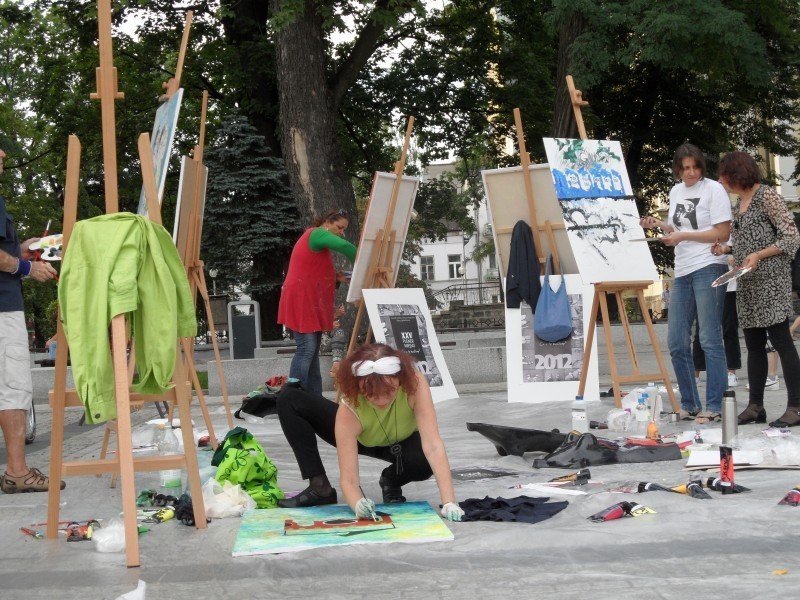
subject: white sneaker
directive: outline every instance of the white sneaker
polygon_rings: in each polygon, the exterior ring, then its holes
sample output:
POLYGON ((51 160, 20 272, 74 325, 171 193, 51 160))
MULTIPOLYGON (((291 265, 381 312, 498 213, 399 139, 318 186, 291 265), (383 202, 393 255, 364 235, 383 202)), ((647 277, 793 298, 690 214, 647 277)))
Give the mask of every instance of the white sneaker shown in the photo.
MULTIPOLYGON (((775 391, 780 389, 779 380, 777 376, 774 378, 767 378, 765 385, 765 391, 775 391)), ((746 386, 746 390, 749 391, 750 387, 749 382, 746 386)))
POLYGON ((732 372, 728 372, 728 386, 729 388, 738 386, 738 379, 736 374, 732 372))

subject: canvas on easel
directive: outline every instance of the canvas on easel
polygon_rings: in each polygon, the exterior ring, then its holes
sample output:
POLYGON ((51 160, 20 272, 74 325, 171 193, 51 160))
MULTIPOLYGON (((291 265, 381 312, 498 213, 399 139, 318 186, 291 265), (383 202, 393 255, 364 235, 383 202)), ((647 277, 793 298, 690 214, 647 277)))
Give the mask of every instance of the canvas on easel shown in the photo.
MULTIPOLYGON (((366 282, 368 272, 378 250, 376 243, 379 239, 379 232, 386 226, 391 198, 397 177, 394 173, 375 172, 367 212, 365 217, 348 291, 347 301, 353 303, 361 298, 361 292, 366 282)), ((392 265, 399 265, 401 259, 419 183, 419 177, 402 176, 400 182, 393 213, 390 222, 390 230, 395 232, 389 251, 388 257, 392 265)), ((397 275, 396 268, 387 279, 388 287, 394 287, 397 275)))
MULTIPOLYGON (((110 342, 113 367, 113 407, 116 414, 117 452, 110 458, 76 461, 64 461, 64 423, 67 406, 84 406, 76 390, 66 390, 66 370, 69 349, 60 308, 57 335, 59 350, 56 359, 54 387, 50 397, 53 423, 51 437, 50 462, 51 475, 56 482, 60 477, 119 473, 121 481, 121 498, 123 513, 126 562, 129 567, 140 566, 136 497, 135 472, 185 468, 193 501, 195 528, 204 529, 206 524, 195 444, 191 425, 190 390, 184 362, 179 353, 186 348, 186 338, 171 338, 166 341, 176 344, 177 350, 171 384, 164 394, 149 395, 132 393, 131 386, 133 371, 127 360, 128 347, 126 313, 120 312, 110 317, 110 342), (135 458, 133 452, 130 410, 134 404, 167 400, 176 403, 183 425, 180 429, 184 451, 174 454, 135 458)), ((89 95, 91 99, 101 101, 104 189, 106 214, 118 213, 118 185, 117 178, 115 101, 125 97, 116 89, 118 79, 113 60, 111 37, 111 0, 98 0, 99 66, 97 70, 97 91, 89 95)), ((70 136, 67 159, 67 176, 64 199, 63 252, 65 258, 69 257, 69 240, 77 218, 78 187, 80 172, 80 144, 76 136, 70 136)), ((153 227, 162 227, 149 135, 145 133, 140 136, 138 145, 145 195, 153 227)), ((61 491, 57 485, 48 489, 48 504, 46 537, 51 540, 58 537, 61 491)), ((61 285, 68 286, 66 274, 62 273, 61 285)), ((107 351, 109 344, 105 341, 103 351, 107 351)), ((182 333, 189 335, 188 326, 182 333)))
MULTIPOLYGON (((178 121, 183 93, 182 87, 158 108, 151 136, 151 151, 153 155, 154 166, 157 185, 158 202, 161 203, 164 191, 170 157, 178 121)), ((147 215, 147 205, 144 188, 141 190, 137 214, 147 215)))
MULTIPOLYGON (((181 169, 178 192, 178 196, 173 227, 173 239, 181 257, 185 260, 187 252, 187 242, 190 231, 192 211, 187 209, 182 209, 183 207, 190 206, 196 196, 201 200, 198 208, 200 215, 204 213, 206 189, 208 174, 208 168, 202 164, 200 173, 198 173, 198 166, 195 160, 188 156, 182 156, 181 161, 181 169), (200 187, 197 187, 198 182, 200 187)), ((202 223, 199 232, 202 237, 202 223)))
POLYGON ((457 392, 438 341, 423 290, 419 288, 406 288, 402 289, 363 289, 364 299, 375 340, 407 353, 415 358, 415 366, 426 378, 431 389, 432 398, 436 402, 459 397, 457 392))
MULTIPOLYGON (((507 279, 511 247, 511 238, 514 225, 520 220, 530 225, 536 253, 535 259, 543 266, 544 258, 552 253, 557 274, 566 274, 567 290, 572 302, 574 332, 563 344, 547 345, 533 338, 533 309, 523 301, 520 308, 505 308, 506 334, 506 366, 509 402, 567 401, 573 399, 579 384, 580 368, 584 362, 582 346, 587 324, 582 317, 590 311, 586 301, 591 302, 591 289, 586 290, 577 274, 578 270, 552 183, 552 177, 548 165, 533 165, 525 148, 521 118, 518 109, 514 111, 522 166, 481 171, 487 198, 500 275, 504 286, 507 279)), ((590 381, 596 382, 599 378, 597 360, 589 362, 590 381)), ((586 400, 599 399, 599 390, 586 392, 586 400)))
POLYGON ((553 183, 580 274, 584 282, 657 280, 658 276, 650 251, 644 251, 643 244, 633 240, 645 238, 645 234, 639 223, 640 217, 626 169, 620 143, 615 141, 544 138, 544 145, 553 179, 553 183))

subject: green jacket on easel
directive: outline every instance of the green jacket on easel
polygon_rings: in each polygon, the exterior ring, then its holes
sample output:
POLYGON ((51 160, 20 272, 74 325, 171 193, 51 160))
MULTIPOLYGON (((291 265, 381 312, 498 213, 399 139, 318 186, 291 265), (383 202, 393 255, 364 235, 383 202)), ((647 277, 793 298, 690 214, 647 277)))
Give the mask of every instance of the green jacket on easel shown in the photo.
POLYGON ((120 314, 128 315, 135 342, 136 362, 139 379, 133 391, 148 394, 161 394, 169 388, 175 365, 178 337, 195 336, 197 328, 194 305, 184 267, 171 238, 164 228, 144 217, 126 213, 114 213, 78 222, 70 236, 60 275, 59 298, 62 319, 69 346, 73 377, 77 392, 86 409, 86 423, 98 423, 116 417, 114 375, 109 336, 109 326, 113 317, 120 314))

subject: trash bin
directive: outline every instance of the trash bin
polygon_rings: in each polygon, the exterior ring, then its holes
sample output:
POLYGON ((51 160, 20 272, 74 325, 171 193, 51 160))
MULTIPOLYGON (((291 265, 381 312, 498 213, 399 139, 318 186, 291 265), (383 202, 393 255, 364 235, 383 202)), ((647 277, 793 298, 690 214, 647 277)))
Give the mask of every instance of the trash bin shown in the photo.
POLYGON ((212 317, 217 332, 228 331, 227 295, 209 295, 209 301, 212 317))
POLYGON ((254 358, 254 350, 261 345, 260 332, 260 318, 259 303, 255 301, 237 301, 228 303, 228 327, 231 359, 240 359, 254 358))

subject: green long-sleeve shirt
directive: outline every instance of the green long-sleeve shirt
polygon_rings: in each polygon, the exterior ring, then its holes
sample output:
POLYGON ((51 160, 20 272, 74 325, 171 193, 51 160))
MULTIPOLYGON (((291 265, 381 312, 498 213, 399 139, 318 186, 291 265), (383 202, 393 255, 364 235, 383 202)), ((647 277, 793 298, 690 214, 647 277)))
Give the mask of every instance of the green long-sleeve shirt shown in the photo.
POLYGON ((169 388, 175 365, 178 337, 195 336, 197 328, 193 302, 184 267, 169 235, 164 228, 143 217, 127 213, 116 213, 78 222, 73 231, 64 257, 59 286, 61 316, 69 345, 76 390, 86 409, 86 423, 98 423, 115 417, 114 373, 109 343, 108 327, 113 317, 120 314, 128 314, 134 338, 139 381, 132 389, 144 394, 159 394, 169 388))
POLYGON ((326 248, 342 254, 352 263, 354 263, 357 251, 357 247, 345 239, 328 231, 323 228, 316 228, 311 233, 309 239, 309 246, 311 250, 317 252, 326 248))

